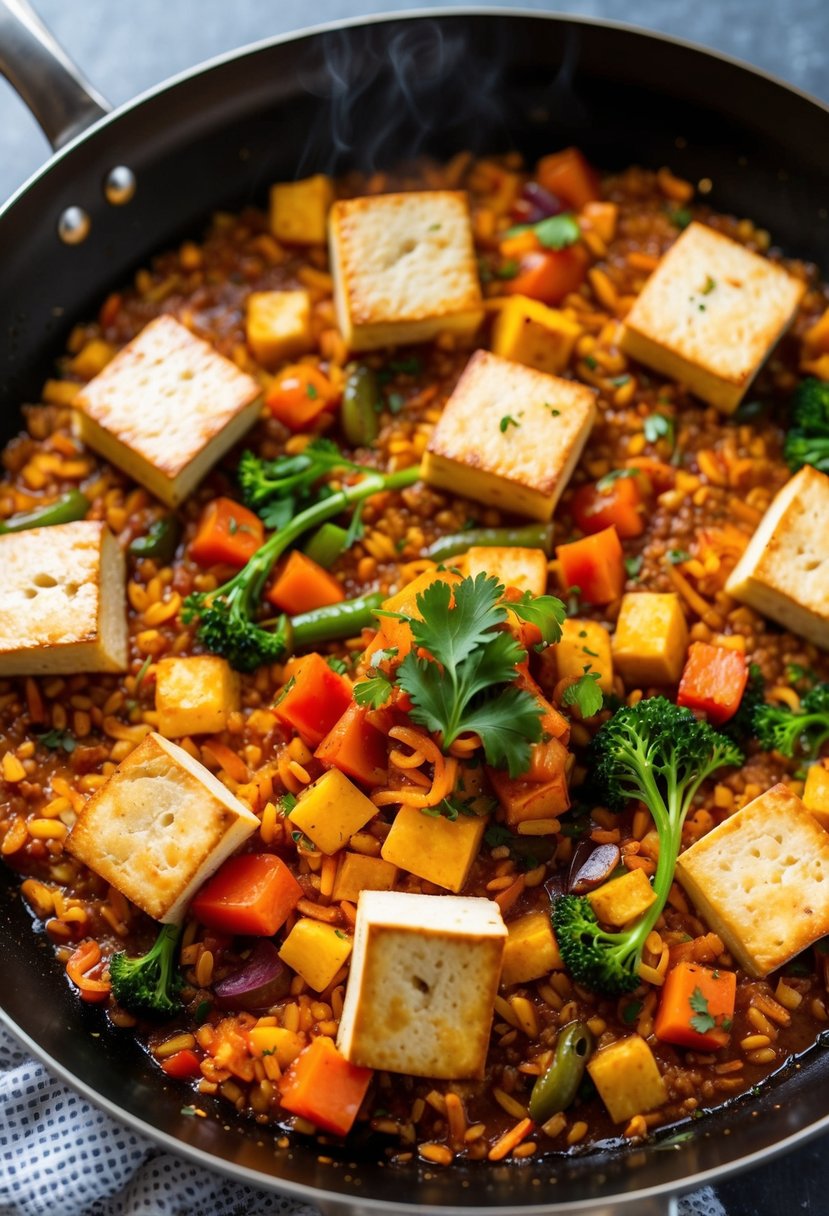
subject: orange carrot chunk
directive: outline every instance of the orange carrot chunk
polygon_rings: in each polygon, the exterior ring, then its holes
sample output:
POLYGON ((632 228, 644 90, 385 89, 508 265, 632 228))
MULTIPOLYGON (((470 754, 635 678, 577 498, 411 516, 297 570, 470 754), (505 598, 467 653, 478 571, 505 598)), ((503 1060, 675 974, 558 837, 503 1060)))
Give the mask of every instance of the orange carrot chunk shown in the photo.
POLYGON ((625 578, 624 555, 615 527, 611 526, 582 539, 556 547, 556 554, 560 567, 562 584, 565 591, 578 587, 582 602, 592 604, 605 604, 621 596, 624 588, 625 578))
POLYGON ((589 259, 587 254, 581 245, 573 245, 560 250, 543 250, 527 252, 520 260, 518 274, 506 283, 505 289, 508 294, 519 294, 552 305, 558 304, 570 293, 576 291, 584 280, 589 259))
POLYGON ((265 599, 283 611, 293 615, 340 602, 346 597, 338 580, 317 563, 298 550, 292 550, 276 579, 265 593, 265 599))
POLYGON ((375 788, 386 783, 388 771, 386 737, 367 720, 367 708, 352 703, 316 749, 315 756, 327 767, 335 767, 347 776, 371 788, 375 788))
POLYGON ((638 537, 644 531, 643 498, 639 484, 633 475, 617 478, 600 490, 597 485, 590 484, 579 487, 574 493, 571 503, 571 513, 578 528, 586 534, 592 534, 614 525, 620 538, 638 537))
POLYGON ((191 906, 193 913, 204 926, 234 935, 271 936, 282 926, 303 895, 303 891, 287 866, 273 854, 247 854, 231 858, 225 862, 198 892, 191 906))
POLYGON ((229 565, 241 569, 261 546, 264 540, 264 528, 260 519, 245 507, 229 498, 221 497, 210 502, 203 512, 196 536, 189 546, 189 555, 192 560, 205 567, 220 564, 229 565))
POLYGON ((694 642, 690 647, 680 683, 676 704, 704 713, 713 725, 720 725, 732 718, 739 707, 748 679, 749 672, 746 658, 741 652, 703 642, 694 642))
POLYGON ((309 364, 297 364, 285 368, 276 376, 265 396, 266 404, 273 417, 293 431, 302 431, 336 401, 339 395, 329 379, 317 368, 309 364))
POLYGON ((665 1042, 706 1052, 716 1051, 728 1043, 733 1020, 736 988, 736 976, 734 972, 708 968, 691 962, 680 962, 668 972, 663 989, 659 1008, 654 1024, 655 1037, 665 1042))
POLYGON ((317 747, 346 711, 352 700, 350 684, 330 667, 321 655, 312 653, 292 663, 289 680, 273 707, 274 714, 283 722, 294 728, 309 746, 317 747))
POLYGON ((343 1137, 350 1131, 367 1091, 373 1074, 371 1069, 355 1066, 346 1061, 328 1036, 318 1036, 294 1061, 279 1082, 279 1087, 282 1105, 285 1109, 313 1123, 320 1129, 343 1137))
POLYGON ((566 205, 578 210, 600 198, 600 185, 598 175, 590 166, 583 155, 578 149, 571 147, 542 158, 537 164, 536 177, 541 185, 566 205))

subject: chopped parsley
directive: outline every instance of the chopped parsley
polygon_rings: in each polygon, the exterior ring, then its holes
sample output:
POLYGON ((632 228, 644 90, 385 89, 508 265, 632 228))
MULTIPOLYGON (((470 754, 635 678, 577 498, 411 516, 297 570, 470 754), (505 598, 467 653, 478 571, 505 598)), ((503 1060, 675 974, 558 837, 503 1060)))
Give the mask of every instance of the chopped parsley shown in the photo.
POLYGON ((308 398, 315 401, 319 396, 319 391, 313 383, 309 382, 306 384, 305 391, 308 398))
POLYGON ((550 403, 546 402, 544 404, 544 408, 547 409, 552 417, 559 417, 561 412, 558 408, 554 408, 550 403))
POLYGON ((510 415, 505 415, 500 419, 499 426, 501 433, 505 433, 510 426, 513 426, 517 428, 522 424, 510 415))
POLYGON ((587 670, 577 681, 566 688, 562 696, 562 705, 576 707, 581 717, 585 719, 593 717, 603 707, 603 695, 598 686, 601 674, 587 670))
POLYGON ((349 670, 349 664, 343 659, 336 656, 329 656, 326 660, 329 667, 338 674, 343 675, 349 670))
POLYGON ((681 549, 669 549, 666 554, 668 562, 673 565, 679 564, 690 560, 691 555, 687 550, 681 549))
POLYGON ((690 1019, 690 1027, 701 1035, 707 1034, 716 1027, 716 1021, 709 1011, 708 1000, 699 987, 696 987, 689 998, 689 1002, 693 1015, 690 1019))
POLYGON ((673 419, 661 413, 653 413, 644 418, 643 430, 645 438, 649 443, 654 443, 663 438, 667 440, 672 450, 675 444, 675 425, 673 419))
POLYGON ((600 493, 604 493, 608 492, 614 483, 618 480, 639 475, 639 470, 635 468, 621 468, 612 470, 602 477, 596 484, 596 488, 600 493))
POLYGON ((596 370, 598 366, 598 362, 593 355, 587 355, 585 358, 585 362, 587 366, 590 370, 596 370))
POLYGON ((680 230, 684 230, 692 221, 693 217, 691 211, 686 208, 669 208, 667 214, 671 223, 680 230))
POLYGON ((46 732, 37 734, 38 741, 46 748, 53 751, 62 750, 67 754, 71 754, 77 746, 77 741, 70 731, 53 729, 46 732))
POLYGON ((621 1014, 623 1022, 627 1025, 631 1025, 636 1022, 643 1008, 643 1001, 636 1000, 628 1003, 624 1006, 621 1014))
POLYGON ((701 294, 708 295, 716 288, 716 280, 708 274, 704 285, 701 290, 701 294))
POLYGON ((512 227, 506 233, 507 238, 529 231, 533 232, 542 247, 553 250, 561 250, 577 242, 581 235, 581 230, 577 221, 574 216, 567 212, 557 216, 547 218, 535 224, 525 224, 512 227))
POLYGON ((392 392, 387 395, 387 406, 390 412, 394 415, 399 414, 403 409, 405 405, 405 399, 400 393, 392 392))
POLYGON ((519 262, 514 259, 509 259, 495 269, 495 277, 501 280, 508 280, 513 279, 518 275, 520 267, 519 262))
POLYGON ((640 573, 644 559, 642 554, 624 558, 625 571, 630 579, 637 579, 640 573))
POLYGON ((510 845, 513 839, 513 833, 502 824, 494 823, 487 828, 484 834, 484 840, 486 844, 492 848, 497 848, 506 845, 510 845))
POLYGON ((292 793, 286 792, 279 798, 279 807, 285 818, 289 818, 298 801, 297 797, 292 793))

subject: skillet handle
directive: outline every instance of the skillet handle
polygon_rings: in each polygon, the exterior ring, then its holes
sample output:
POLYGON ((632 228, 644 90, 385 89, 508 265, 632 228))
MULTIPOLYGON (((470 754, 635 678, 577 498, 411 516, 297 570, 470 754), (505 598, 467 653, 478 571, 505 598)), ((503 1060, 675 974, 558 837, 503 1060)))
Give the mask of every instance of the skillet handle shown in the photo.
POLYGON ((108 112, 111 107, 86 80, 40 20, 27 0, 0 0, 0 71, 9 81, 33 114, 53 148, 57 150, 108 112))

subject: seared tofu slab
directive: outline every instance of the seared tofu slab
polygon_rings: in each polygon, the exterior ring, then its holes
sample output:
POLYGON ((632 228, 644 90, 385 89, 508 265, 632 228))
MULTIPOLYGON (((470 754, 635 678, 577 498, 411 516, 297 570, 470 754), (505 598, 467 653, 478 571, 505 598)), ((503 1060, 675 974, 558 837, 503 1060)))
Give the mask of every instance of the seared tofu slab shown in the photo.
POLYGON ((743 807, 681 854, 677 862, 676 875, 702 917, 720 937, 745 971, 756 977, 768 975, 829 932, 829 834, 788 787, 780 783, 743 807))
POLYGON ((106 524, 100 521, 81 521, 0 535, 0 676, 126 671, 128 659, 128 646, 124 557, 106 524))
POLYGON ((66 841, 66 848, 157 922, 179 923, 191 898, 210 875, 259 827, 259 820, 214 775, 179 746, 151 732, 86 803, 66 841))
POLYGON ((432 191, 394 194, 337 201, 330 211, 329 237, 338 324, 347 345, 356 352, 387 346, 425 342, 444 332, 471 338, 483 319, 483 307, 467 197, 463 192, 432 191))
POLYGON ((805 465, 779 492, 769 507, 726 585, 727 593, 824 649, 829 649, 829 502, 829 476, 805 465))
POLYGON ((214 464, 252 426, 259 412, 260 385, 171 316, 163 315, 153 321, 75 396, 78 430, 83 441, 144 486, 170 507, 184 500, 214 464))
POLYGON ((471 357, 431 437, 423 465, 425 479, 432 485, 508 511, 544 521, 551 519, 556 504, 575 467, 595 419, 595 392, 586 386, 546 374, 481 350, 471 357))
POLYGON ((640 363, 684 384, 699 398, 728 413, 736 409, 763 362, 793 319, 806 285, 782 268, 705 225, 694 222, 686 228, 652 274, 627 317, 621 343, 623 350, 640 363))
POLYGON ((498 986, 507 932, 497 903, 487 899, 364 890, 359 898, 352 959, 337 1044, 350 1063, 417 1076, 451 1079, 483 1077, 494 1002, 498 986))

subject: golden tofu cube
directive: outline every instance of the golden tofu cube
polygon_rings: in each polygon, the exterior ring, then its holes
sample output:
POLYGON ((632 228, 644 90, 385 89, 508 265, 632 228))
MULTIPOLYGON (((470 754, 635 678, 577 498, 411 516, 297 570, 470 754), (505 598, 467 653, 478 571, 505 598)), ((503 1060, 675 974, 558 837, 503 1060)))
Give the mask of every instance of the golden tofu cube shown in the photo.
MULTIPOLYGON (((566 765, 549 780, 540 782, 510 778, 506 772, 494 769, 488 770, 490 779, 497 797, 505 812, 507 824, 513 827, 531 821, 554 819, 569 809, 570 803, 567 780, 570 764, 566 765)), ((556 749, 557 740, 549 740, 546 747, 556 749)), ((557 744, 564 750, 563 745, 557 744)))
POLYGON ((330 178, 320 173, 309 178, 289 183, 279 183, 270 188, 270 222, 271 230, 276 239, 283 242, 303 245, 324 244, 326 240, 328 213, 333 201, 333 186, 330 178))
POLYGON ((718 934, 744 971, 756 977, 766 976, 829 932, 829 834, 788 787, 781 783, 759 796, 694 843, 677 860, 676 875, 702 918, 718 934))
POLYGON ((428 445, 423 464, 424 480, 435 486, 504 510, 544 521, 548 521, 588 438, 595 415, 595 393, 584 385, 549 375, 479 350, 471 358, 446 405, 428 445))
POLYGON ((381 851, 383 859, 427 881, 456 893, 463 889, 473 862, 478 852, 488 820, 485 816, 461 816, 453 822, 442 816, 427 815, 417 807, 402 806, 396 816, 381 851))
POLYGON ((553 375, 562 373, 569 363, 575 343, 581 332, 580 326, 563 312, 549 307, 539 301, 519 295, 508 298, 497 314, 492 333, 492 352, 499 356, 553 375))
POLYGON ((328 924, 306 917, 298 920, 284 941, 279 951, 279 958, 295 972, 316 992, 322 992, 328 987, 350 956, 353 944, 352 939, 342 931, 328 924))
POLYGON ((507 987, 516 984, 528 983, 541 978, 554 970, 562 970, 564 965, 558 948, 549 913, 538 911, 527 914, 508 924, 508 937, 505 944, 501 977, 501 985, 507 987))
POLYGON ((83 441, 152 492, 168 506, 176 506, 187 497, 212 466, 255 423, 260 407, 260 385, 174 318, 165 314, 150 322, 75 398, 77 428, 83 441))
POLYGON ((293 358, 309 351, 313 344, 311 325, 311 300, 307 290, 254 292, 248 297, 246 312, 246 335, 248 344, 256 359, 266 368, 273 368, 281 361, 293 358))
POLYGON ((635 1034, 625 1039, 616 1041, 595 1054, 587 1064, 587 1070, 614 1123, 626 1122, 636 1115, 648 1112, 664 1104, 669 1095, 652 1051, 643 1038, 635 1034))
POLYGON ((186 657, 168 657, 160 660, 156 668, 155 708, 158 715, 158 729, 160 734, 168 738, 217 733, 226 729, 228 716, 240 708, 239 678, 225 659, 210 655, 186 657))
POLYGON ((480 1079, 484 1072, 506 933, 498 904, 488 899, 371 891, 363 891, 358 904, 353 953, 337 1041, 338 1050, 353 1064, 404 1074, 443 1079, 480 1079))
POLYGON ((637 868, 607 882, 587 894, 587 898, 597 919, 604 924, 616 927, 621 927, 636 919, 654 903, 656 897, 650 882, 642 869, 637 868))
POLYGON ((803 801, 805 806, 821 825, 825 829, 829 830, 829 764, 824 760, 811 765, 808 769, 803 795, 803 801))
POLYGON ((829 476, 806 465, 776 495, 726 584, 728 594, 824 649, 829 649, 829 564, 826 560, 826 531, 829 526, 829 476))
POLYGON ((398 874, 397 867, 379 857, 366 856, 361 854, 348 852, 344 856, 336 876, 332 897, 334 902, 347 901, 356 903, 362 890, 389 890, 393 888, 398 874))
POLYGON ((256 1026, 247 1033, 252 1054, 258 1058, 268 1055, 274 1055, 281 1069, 286 1070, 307 1044, 303 1035, 278 1026, 256 1026))
POLYGON ((471 547, 462 559, 464 573, 474 578, 481 572, 495 577, 506 587, 513 587, 523 592, 528 591, 534 596, 541 596, 546 592, 548 572, 548 558, 543 550, 513 546, 507 547, 471 547))
POLYGON ((102 521, 79 521, 0 535, 0 676, 127 670, 128 644, 124 558, 116 540, 102 521))
POLYGON ((259 826, 259 820, 214 775, 179 746, 152 732, 121 762, 103 786, 98 788, 82 809, 66 841, 66 849, 155 920, 165 923, 179 923, 198 888, 259 826))
POLYGON ((688 628, 678 596, 674 593, 632 592, 623 596, 612 644, 613 662, 629 688, 673 684, 679 680, 685 662, 688 643, 688 628))
POLYGON ((330 855, 335 853, 376 814, 377 809, 364 793, 339 770, 332 768, 305 789, 290 814, 291 828, 301 830, 322 852, 330 855))
POLYGON ((558 679, 580 677, 587 671, 599 674, 598 685, 603 694, 611 694, 613 686, 613 664, 610 634, 604 626, 594 621, 569 618, 563 622, 561 641, 554 646, 554 653, 558 679))
POLYGON ((467 196, 463 192, 423 191, 357 198, 335 202, 331 210, 329 230, 331 262, 338 324, 347 345, 356 352, 388 346, 426 342, 445 332, 470 340, 483 319, 483 307, 467 196))
POLYGON ((763 362, 794 318, 806 285, 781 267, 701 223, 690 224, 658 264, 626 318, 620 346, 628 355, 671 379, 684 383, 696 396, 729 414, 736 409, 763 362))

